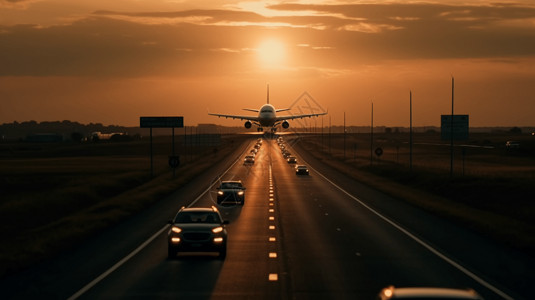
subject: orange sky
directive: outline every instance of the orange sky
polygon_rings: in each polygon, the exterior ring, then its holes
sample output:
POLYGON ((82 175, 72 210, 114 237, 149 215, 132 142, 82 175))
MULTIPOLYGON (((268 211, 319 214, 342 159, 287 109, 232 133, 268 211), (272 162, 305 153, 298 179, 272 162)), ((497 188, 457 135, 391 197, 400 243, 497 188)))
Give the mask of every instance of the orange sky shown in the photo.
POLYGON ((207 112, 249 115, 240 108, 259 108, 266 101, 266 84, 270 84, 270 100, 278 108, 292 107, 295 112, 308 112, 301 96, 306 90, 313 99, 309 102, 329 111, 329 115, 323 118, 324 124, 342 125, 344 111, 347 125, 369 125, 372 100, 374 104, 374 124, 380 126, 409 126, 409 90, 413 93, 413 126, 440 125, 440 114, 451 114, 451 76, 455 77, 455 114, 470 114, 470 126, 535 126, 535 3, 531 1, 502 1, 493 5, 483 1, 430 1, 411 4, 407 1, 312 1, 258 1, 84 0, 0 0, 0 123, 66 120, 130 126, 139 125, 139 115, 184 116, 185 124, 210 123, 240 127, 243 122, 207 116, 207 112))

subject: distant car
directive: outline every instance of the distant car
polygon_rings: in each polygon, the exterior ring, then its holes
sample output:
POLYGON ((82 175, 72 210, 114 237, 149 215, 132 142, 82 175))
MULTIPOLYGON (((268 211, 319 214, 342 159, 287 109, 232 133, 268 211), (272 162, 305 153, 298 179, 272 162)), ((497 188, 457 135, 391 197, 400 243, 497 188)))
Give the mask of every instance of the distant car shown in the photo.
POLYGON ((245 156, 244 160, 244 164, 254 164, 255 160, 254 156, 252 155, 249 155, 245 156))
POLYGON ((441 299, 445 300, 466 299, 483 299, 474 290, 470 289, 437 288, 433 287, 421 287, 401 288, 397 288, 393 286, 390 286, 383 289, 378 295, 378 299, 382 300, 393 299, 441 299))
POLYGON ((293 156, 288 156, 287 158, 287 162, 291 164, 293 164, 297 163, 297 158, 293 156))
POLYGON ((225 226, 228 222, 223 220, 219 212, 216 207, 212 206, 211 208, 181 208, 176 215, 174 219, 170 221, 171 227, 168 233, 168 258, 175 258, 178 252, 218 252, 221 259, 226 258, 227 246, 227 232, 225 226))
POLYGON ((309 171, 306 165, 297 165, 295 168, 296 174, 299 175, 309 175, 309 171))
POLYGON ((245 192, 246 188, 243 186, 241 181, 223 181, 218 188, 217 197, 217 205, 221 204, 224 202, 228 202, 243 205, 245 200, 245 192))
POLYGON ((507 141, 506 144, 506 148, 509 149, 516 149, 520 148, 520 142, 516 141, 507 141))

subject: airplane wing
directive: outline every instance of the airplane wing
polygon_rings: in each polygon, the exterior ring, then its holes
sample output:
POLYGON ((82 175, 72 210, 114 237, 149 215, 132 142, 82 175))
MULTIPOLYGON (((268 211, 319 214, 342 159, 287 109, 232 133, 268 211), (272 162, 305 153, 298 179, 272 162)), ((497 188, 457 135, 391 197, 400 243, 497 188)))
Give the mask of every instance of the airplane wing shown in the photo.
POLYGON ((293 115, 281 116, 277 116, 276 119, 276 123, 287 120, 291 120, 295 119, 315 117, 322 115, 326 115, 328 113, 326 112, 322 112, 324 113, 310 114, 293 115))
POLYGON ((219 114, 211 113, 207 113, 210 115, 227 118, 243 120, 250 121, 254 123, 255 124, 257 124, 258 120, 258 117, 256 116, 251 116, 235 115, 219 114))

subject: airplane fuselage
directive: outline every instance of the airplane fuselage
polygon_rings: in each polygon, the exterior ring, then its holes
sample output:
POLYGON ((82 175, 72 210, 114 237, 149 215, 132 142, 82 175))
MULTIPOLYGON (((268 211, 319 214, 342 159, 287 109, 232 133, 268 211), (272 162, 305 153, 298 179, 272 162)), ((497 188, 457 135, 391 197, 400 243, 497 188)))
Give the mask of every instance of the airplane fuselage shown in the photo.
POLYGON ((264 104, 261 108, 259 112, 258 119, 258 123, 263 127, 272 127, 275 125, 276 117, 276 111, 273 105, 269 104, 264 104))

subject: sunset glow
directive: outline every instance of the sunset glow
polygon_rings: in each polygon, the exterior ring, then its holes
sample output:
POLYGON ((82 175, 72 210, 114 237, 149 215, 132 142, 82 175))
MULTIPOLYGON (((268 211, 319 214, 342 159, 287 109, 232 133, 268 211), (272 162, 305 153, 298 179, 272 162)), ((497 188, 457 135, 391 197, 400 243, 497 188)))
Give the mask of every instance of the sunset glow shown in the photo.
POLYGON ((263 66, 270 67, 280 67, 284 63, 285 57, 285 48, 283 44, 279 41, 275 39, 268 39, 261 42, 258 47, 258 55, 259 59, 263 66))
POLYGON ((439 125, 441 114, 449 113, 451 96, 450 77, 456 78, 456 114, 469 114, 471 126, 534 126, 535 109, 535 3, 525 0, 490 3, 486 1, 437 1, 408 3, 404 1, 357 1, 268 1, 139 1, 135 0, 101 1, 34 0, 0 1, 0 122, 69 120, 84 123, 94 122, 132 126, 137 124, 139 115, 184 115, 187 124, 210 123, 232 126, 242 126, 238 121, 210 118, 205 111, 237 112, 246 107, 258 107, 265 102, 265 84, 270 83, 271 99, 278 108, 291 105, 305 90, 327 110, 333 124, 341 125, 345 111, 348 125, 366 125, 370 123, 369 104, 374 101, 377 126, 408 126, 408 94, 413 91, 414 126, 439 125))

